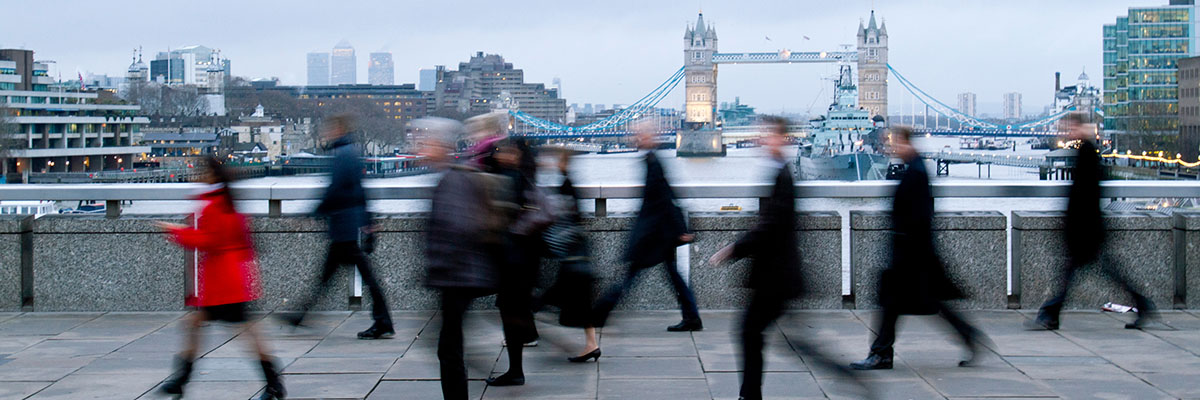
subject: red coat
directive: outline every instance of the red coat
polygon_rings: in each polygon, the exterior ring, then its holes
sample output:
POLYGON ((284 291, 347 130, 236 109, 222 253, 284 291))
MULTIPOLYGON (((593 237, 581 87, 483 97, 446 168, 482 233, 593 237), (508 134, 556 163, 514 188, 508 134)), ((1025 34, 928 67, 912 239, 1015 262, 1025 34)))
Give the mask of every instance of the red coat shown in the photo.
POLYGON ((186 305, 202 307, 244 302, 257 299, 259 295, 258 273, 248 225, 245 217, 232 208, 227 189, 221 188, 198 196, 206 203, 196 214, 196 227, 171 229, 169 233, 173 241, 186 248, 199 250, 198 276, 196 281, 198 288, 195 294, 187 299, 186 305))

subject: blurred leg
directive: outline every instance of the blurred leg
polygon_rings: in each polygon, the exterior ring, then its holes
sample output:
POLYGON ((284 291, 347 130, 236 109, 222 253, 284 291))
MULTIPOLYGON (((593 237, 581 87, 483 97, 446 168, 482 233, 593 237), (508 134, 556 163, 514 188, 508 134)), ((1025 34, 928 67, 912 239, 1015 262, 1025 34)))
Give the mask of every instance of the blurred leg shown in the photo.
POLYGON ((460 291, 449 289, 444 289, 442 295, 442 303, 441 307, 442 323, 437 350, 440 368, 441 385, 444 399, 450 399, 459 400, 468 398, 467 381, 467 375, 464 357, 463 342, 463 316, 470 302, 470 298, 460 291))
POLYGON ((353 262, 357 269, 365 286, 369 288, 372 301, 372 317, 376 325, 391 326, 392 322, 386 302, 386 298, 383 288, 374 274, 368 259, 355 242, 348 242, 343 245, 345 249, 344 252, 348 260, 353 262))
POLYGON ((1059 321, 1059 316, 1065 302, 1067 293, 1072 285, 1079 269, 1085 266, 1072 259, 1068 263, 1065 275, 1056 288, 1053 296, 1044 303, 1040 308, 1037 319, 1056 328, 1059 321))
POLYGON ((611 287, 597 302, 594 310, 595 316, 593 326, 600 327, 604 326, 609 315, 621 298, 632 286, 635 279, 641 268, 637 268, 631 266, 622 282, 611 287))
POLYGON ((667 269, 671 283, 676 293, 681 309, 682 319, 687 322, 699 322, 700 320, 698 309, 694 295, 688 284, 682 277, 677 268, 673 248, 664 265, 667 269))
POLYGON ((339 243, 331 243, 328 249, 327 256, 322 268, 322 273, 316 285, 314 285, 309 295, 300 306, 300 313, 299 318, 294 322, 298 323, 303 317, 313 306, 316 301, 326 290, 330 282, 345 258, 344 250, 339 245, 339 243))
POLYGON ((762 373, 764 366, 764 358, 763 354, 765 343, 764 332, 781 313, 783 308, 783 301, 756 293, 750 302, 745 314, 742 335, 742 351, 744 359, 743 376, 740 395, 746 399, 761 399, 762 373))
POLYGON ((879 355, 887 358, 891 358, 894 352, 893 347, 896 337, 896 327, 899 316, 900 315, 890 308, 885 306, 882 311, 878 324, 878 329, 876 338, 871 346, 871 354, 879 355))

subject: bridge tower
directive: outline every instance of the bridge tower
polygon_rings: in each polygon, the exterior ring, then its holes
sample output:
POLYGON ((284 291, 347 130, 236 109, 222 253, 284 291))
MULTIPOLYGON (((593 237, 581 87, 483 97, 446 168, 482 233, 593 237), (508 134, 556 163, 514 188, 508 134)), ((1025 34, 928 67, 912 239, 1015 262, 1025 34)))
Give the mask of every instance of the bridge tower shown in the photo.
POLYGON ((712 128, 716 119, 716 91, 717 67, 713 60, 713 56, 717 51, 717 35, 714 27, 705 24, 702 12, 698 16, 696 24, 687 28, 684 35, 685 77, 685 127, 691 129, 706 127, 712 128))
POLYGON ((873 9, 868 24, 865 29, 860 21, 857 36, 859 106, 871 112, 872 116, 877 115, 887 118, 888 92, 887 84, 888 76, 888 36, 885 23, 877 25, 873 9))

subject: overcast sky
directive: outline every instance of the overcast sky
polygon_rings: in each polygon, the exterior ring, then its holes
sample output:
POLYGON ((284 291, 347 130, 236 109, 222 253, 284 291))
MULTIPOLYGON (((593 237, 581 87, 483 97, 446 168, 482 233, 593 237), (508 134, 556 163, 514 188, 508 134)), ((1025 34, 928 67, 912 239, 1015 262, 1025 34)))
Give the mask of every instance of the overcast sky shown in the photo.
MULTIPOLYGON (((75 78, 76 72, 123 74, 130 62, 131 50, 142 45, 148 58, 165 49, 198 44, 220 49, 231 60, 234 74, 253 78, 278 76, 284 84, 305 84, 305 53, 328 50, 344 38, 357 49, 360 81, 365 83, 368 52, 393 51, 398 84, 417 81, 419 69, 440 65, 454 66, 478 51, 500 54, 524 72, 528 82, 547 82, 559 76, 567 103, 631 103, 656 87, 683 64, 682 33, 702 6, 707 21, 716 24, 721 52, 834 50, 855 42, 855 27, 875 8, 877 16, 886 21, 890 36, 890 63, 919 87, 952 106, 957 92, 972 91, 978 94, 980 113, 998 113, 1004 92, 1023 92, 1026 113, 1037 113, 1052 97, 1054 71, 1061 71, 1070 83, 1084 67, 1096 85, 1101 83, 1101 26, 1133 6, 1166 4, 1167 0, 1012 0, 1008 1, 910 0, 647 1, 643 0, 569 1, 231 1, 49 1, 13 7, 0 28, 0 47, 33 49, 37 59, 56 60, 63 79, 75 78)), ((821 80, 836 75, 836 65, 731 65, 719 67, 719 101, 732 101, 735 96, 764 112, 818 112, 830 101, 830 82, 821 80)), ((907 93, 893 78, 890 90, 892 113, 911 104, 907 93)), ((680 108, 683 99, 680 86, 662 105, 680 108)))

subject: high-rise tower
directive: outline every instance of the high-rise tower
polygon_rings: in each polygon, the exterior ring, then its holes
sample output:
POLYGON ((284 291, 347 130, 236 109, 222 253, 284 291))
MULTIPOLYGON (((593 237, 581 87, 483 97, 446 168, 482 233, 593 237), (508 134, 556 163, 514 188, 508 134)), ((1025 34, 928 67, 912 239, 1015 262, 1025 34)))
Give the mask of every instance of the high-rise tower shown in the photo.
POLYGON ((331 55, 331 64, 330 85, 353 84, 357 84, 357 67, 355 49, 350 45, 348 41, 343 39, 333 49, 331 55))
POLYGON ((859 106, 871 112, 872 116, 877 115, 887 118, 888 92, 887 82, 888 74, 888 36, 885 23, 877 25, 873 9, 868 24, 865 29, 860 21, 857 34, 859 106))
POLYGON ((717 34, 714 27, 705 24, 702 13, 700 13, 695 26, 689 27, 685 32, 684 38, 685 74, 685 122, 689 128, 712 127, 715 121, 716 109, 716 89, 717 67, 713 60, 713 55, 717 52, 718 46, 717 34))

